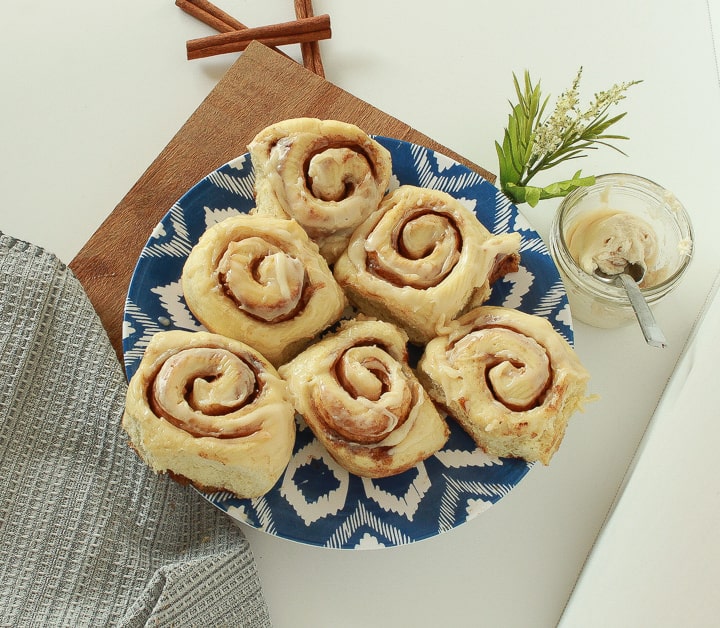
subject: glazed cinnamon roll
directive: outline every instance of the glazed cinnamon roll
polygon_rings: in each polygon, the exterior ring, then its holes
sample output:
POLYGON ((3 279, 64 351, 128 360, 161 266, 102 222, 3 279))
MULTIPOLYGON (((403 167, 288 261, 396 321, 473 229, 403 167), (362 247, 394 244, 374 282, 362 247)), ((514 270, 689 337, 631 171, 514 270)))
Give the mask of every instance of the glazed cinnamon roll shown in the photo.
POLYGON ((449 412, 481 448, 491 455, 522 458, 530 462, 538 460, 547 465, 563 439, 568 421, 574 412, 583 408, 589 375, 571 347, 552 327, 546 319, 504 307, 482 306, 468 312, 446 326, 442 334, 427 345, 418 365, 418 375, 430 395, 449 412))
POLYGON ((139 366, 129 383, 122 425, 139 456, 156 472, 167 473, 178 481, 189 482, 204 491, 227 490, 242 498, 261 496, 270 490, 286 468, 292 453, 295 437, 295 413, 286 384, 271 364, 259 353, 243 343, 206 332, 169 331, 156 334, 150 341, 139 366))
POLYGON ((181 279, 184 296, 189 308, 201 323, 210 331, 243 341, 257 349, 276 366, 292 358, 318 334, 340 317, 346 305, 346 299, 324 259, 296 221, 273 217, 242 214, 225 220, 209 228, 191 251, 184 266, 181 279))
POLYGON ((283 121, 267 127, 256 136, 248 146, 255 172, 256 212, 295 218, 319 246, 321 252, 331 264, 344 248, 351 233, 379 204, 388 187, 392 169, 390 152, 356 126, 339 121, 308 118, 298 118, 283 121))
POLYGON ((501 267, 507 272, 518 267, 520 239, 519 232, 492 236, 474 214, 457 200, 441 191, 404 185, 387 195, 377 212, 373 213, 354 233, 348 247, 335 264, 334 275, 350 299, 362 312, 394 323, 404 328, 412 342, 425 343, 435 336, 438 326, 455 317, 471 300, 476 305, 487 299, 490 293, 490 284, 501 267))
POLYGON ((356 475, 373 478, 385 477, 401 473, 438 451, 445 443, 449 435, 449 429, 407 363, 406 335, 398 328, 389 323, 372 320, 352 320, 341 323, 340 329, 307 349, 279 371, 288 382, 297 409, 319 440, 340 465, 356 475))

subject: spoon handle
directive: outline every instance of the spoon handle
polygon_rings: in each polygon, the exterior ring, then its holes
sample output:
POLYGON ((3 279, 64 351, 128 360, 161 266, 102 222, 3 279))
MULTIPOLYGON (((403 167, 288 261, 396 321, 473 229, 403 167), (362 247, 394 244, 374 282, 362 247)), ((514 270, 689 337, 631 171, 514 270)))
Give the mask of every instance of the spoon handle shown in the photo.
POLYGON ((619 278, 624 287, 637 318, 646 341, 649 345, 662 348, 666 347, 666 340, 651 311, 649 306, 641 292, 636 281, 629 274, 621 273, 619 278))

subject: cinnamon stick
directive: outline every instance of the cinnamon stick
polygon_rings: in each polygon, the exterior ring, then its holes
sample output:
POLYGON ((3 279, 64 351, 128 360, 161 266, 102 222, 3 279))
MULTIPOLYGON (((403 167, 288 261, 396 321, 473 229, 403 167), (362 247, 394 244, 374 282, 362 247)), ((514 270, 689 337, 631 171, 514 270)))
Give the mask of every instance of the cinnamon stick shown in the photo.
POLYGON ((207 0, 176 0, 175 4, 185 12, 202 22, 220 32, 230 32, 236 30, 241 30, 247 28, 246 26, 207 0))
MULTIPOLYGON (((325 74, 319 47, 319 42, 317 41, 304 42, 300 44, 303 63, 304 67, 324 78, 325 74)), ((314 16, 312 0, 294 0, 295 14, 297 19, 309 18, 314 16)))
MULTIPOLYGON (((190 15, 221 33, 249 28, 207 0, 176 0, 176 5, 190 15)), ((272 49, 285 57, 290 58, 287 54, 277 48, 272 49)))
POLYGON ((188 41, 186 45, 188 59, 196 59, 215 55, 243 51, 251 41, 257 40, 268 46, 276 46, 328 39, 331 37, 330 18, 328 14, 265 26, 230 31, 188 41))

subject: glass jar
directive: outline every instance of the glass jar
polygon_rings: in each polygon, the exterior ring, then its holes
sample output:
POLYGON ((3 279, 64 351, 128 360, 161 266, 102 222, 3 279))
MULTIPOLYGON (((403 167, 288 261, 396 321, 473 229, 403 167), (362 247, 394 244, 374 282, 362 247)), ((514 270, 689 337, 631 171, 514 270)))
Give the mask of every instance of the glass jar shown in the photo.
POLYGON ((661 273, 661 280, 645 285, 641 283, 641 290, 647 302, 652 306, 668 294, 677 286, 692 260, 693 232, 690 219, 684 207, 672 193, 648 179, 635 175, 614 173, 597 176, 594 184, 573 190, 562 201, 552 223, 549 239, 550 251, 564 281, 573 317, 595 327, 610 328, 625 325, 637 319, 623 287, 603 281, 581 267, 569 248, 568 234, 583 228, 579 223, 603 210, 627 213, 643 220, 651 229, 657 240, 657 259, 654 264, 655 268, 648 268, 649 273, 661 273))

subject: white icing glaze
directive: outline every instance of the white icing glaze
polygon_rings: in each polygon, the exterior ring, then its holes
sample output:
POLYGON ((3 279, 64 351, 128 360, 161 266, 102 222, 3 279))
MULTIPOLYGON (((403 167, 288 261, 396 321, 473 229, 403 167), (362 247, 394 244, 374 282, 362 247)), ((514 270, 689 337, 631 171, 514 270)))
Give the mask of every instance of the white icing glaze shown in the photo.
POLYGON ((584 214, 574 222, 565 235, 570 253, 584 271, 591 274, 597 269, 612 275, 620 273, 628 263, 638 263, 649 269, 655 269, 656 274, 661 270, 657 268, 659 252, 658 237, 652 226, 638 216, 630 213, 611 209, 600 209, 584 214))

